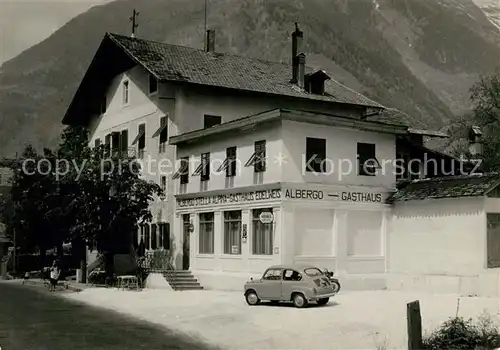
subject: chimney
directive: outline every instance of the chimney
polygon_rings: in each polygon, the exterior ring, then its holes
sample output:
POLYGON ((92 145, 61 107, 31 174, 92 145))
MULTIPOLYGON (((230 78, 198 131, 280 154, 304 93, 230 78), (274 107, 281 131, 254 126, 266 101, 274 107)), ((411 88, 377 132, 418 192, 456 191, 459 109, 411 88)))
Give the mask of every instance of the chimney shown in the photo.
POLYGON ((297 85, 302 89, 304 89, 305 85, 305 68, 306 56, 304 53, 300 53, 297 57, 298 61, 298 78, 297 85))
POLYGON ((475 156, 477 155, 481 155, 483 151, 483 143, 482 139, 483 133, 480 128, 481 127, 476 126, 472 126, 469 131, 469 151, 471 155, 475 156))
POLYGON ((292 34, 292 70, 293 70, 292 74, 292 78, 291 82, 295 84, 298 83, 299 65, 298 58, 298 54, 302 52, 302 50, 303 32, 299 29, 297 21, 295 24, 296 28, 294 32, 292 34))
POLYGON ((205 51, 208 52, 215 52, 215 30, 207 30, 206 37, 206 44, 205 51))

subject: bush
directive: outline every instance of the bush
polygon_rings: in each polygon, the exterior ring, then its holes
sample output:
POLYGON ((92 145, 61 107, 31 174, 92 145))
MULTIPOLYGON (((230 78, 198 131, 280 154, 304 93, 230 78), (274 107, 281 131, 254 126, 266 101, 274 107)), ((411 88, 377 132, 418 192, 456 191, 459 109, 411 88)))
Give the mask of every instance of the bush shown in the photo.
POLYGON ((500 347, 500 333, 498 328, 487 314, 479 317, 478 323, 474 323, 472 319, 465 320, 461 317, 456 317, 444 322, 441 327, 423 339, 423 348, 431 350, 438 349, 451 349, 455 350, 462 349, 469 349, 479 350, 494 349, 500 347))

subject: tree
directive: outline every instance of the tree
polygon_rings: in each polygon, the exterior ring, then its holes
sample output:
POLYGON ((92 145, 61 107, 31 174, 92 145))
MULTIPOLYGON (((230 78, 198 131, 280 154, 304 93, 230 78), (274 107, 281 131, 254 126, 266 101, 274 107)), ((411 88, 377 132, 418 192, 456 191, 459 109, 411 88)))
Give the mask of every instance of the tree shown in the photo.
POLYGON ((112 274, 114 255, 118 253, 130 253, 132 242, 132 232, 137 229, 138 223, 151 221, 152 217, 149 208, 149 203, 157 196, 162 194, 160 186, 152 182, 145 181, 141 177, 140 165, 135 157, 128 154, 120 153, 110 155, 104 146, 93 148, 88 147, 88 137, 87 131, 81 128, 68 127, 63 134, 63 140, 59 150, 60 162, 63 158, 72 163, 69 171, 64 176, 61 181, 67 191, 65 200, 67 208, 66 214, 71 222, 69 236, 74 239, 80 239, 90 244, 96 241, 99 252, 104 254, 106 262, 106 269, 108 276, 112 274))
POLYGON ((500 171, 500 72, 498 71, 490 76, 482 77, 479 82, 474 85, 471 89, 471 99, 473 103, 473 108, 470 126, 475 125, 479 126, 483 132, 483 152, 479 155, 469 155, 469 157, 479 158, 482 162, 483 171, 500 171))

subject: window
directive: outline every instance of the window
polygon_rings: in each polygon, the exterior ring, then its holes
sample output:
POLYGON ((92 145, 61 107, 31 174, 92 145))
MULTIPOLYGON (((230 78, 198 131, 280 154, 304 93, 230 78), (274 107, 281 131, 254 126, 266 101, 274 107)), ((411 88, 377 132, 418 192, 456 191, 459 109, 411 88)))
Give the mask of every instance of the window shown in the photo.
POLYGON ((209 115, 204 115, 204 128, 210 128, 217 125, 221 124, 222 120, 223 119, 219 116, 209 115))
POLYGON ((156 224, 152 224, 151 227, 151 249, 157 249, 157 226, 156 224))
POLYGON ((284 271, 283 276, 283 280, 286 281, 300 281, 302 278, 301 274, 294 270, 288 269, 284 271))
POLYGON ((241 254, 241 211, 228 211, 224 213, 224 254, 234 254, 238 255, 241 254))
POLYGON ((145 144, 145 139, 146 125, 141 123, 138 127, 138 133, 132 144, 133 145, 138 144, 138 158, 143 158, 144 154, 145 144))
POLYGON ((380 168, 380 164, 376 158, 375 144, 363 143, 357 143, 358 168, 358 174, 362 176, 376 176, 376 169, 380 168))
POLYGON ((96 148, 100 147, 101 143, 101 141, 98 137, 97 139, 95 139, 94 143, 94 147, 96 148))
POLYGON ((226 149, 226 158, 217 171, 220 172, 225 170, 226 172, 226 177, 232 177, 236 176, 236 147, 230 147, 226 149))
POLYGON ((120 137, 120 133, 118 132, 112 132, 111 135, 111 141, 112 155, 115 156, 118 154, 119 149, 120 137))
POLYGON ((166 116, 160 118, 160 125, 158 130, 153 134, 153 138, 159 136, 159 153, 165 153, 166 151, 166 146, 168 142, 168 121, 166 116))
POLYGON ((110 155, 111 149, 111 134, 107 134, 105 137, 105 155, 108 156, 110 155))
POLYGON ((173 179, 174 179, 180 178, 180 183, 181 185, 186 184, 189 182, 189 157, 185 157, 181 158, 180 163, 181 163, 178 171, 174 174, 173 179))
POLYGON ((163 193, 163 198, 167 197, 166 196, 167 190, 167 177, 165 176, 161 176, 160 181, 160 186, 163 193))
POLYGON ((255 142, 254 147, 254 153, 250 159, 249 159, 245 165, 245 167, 248 167, 253 166, 255 172, 265 172, 266 170, 266 140, 261 140, 263 141, 259 141, 255 142))
POLYGON ((500 214, 487 213, 487 268, 496 268, 500 267, 500 214))
POLYGON ((151 73, 149 76, 149 93, 152 94, 156 93, 158 90, 158 82, 156 78, 151 73))
POLYGON ((316 172, 320 173, 323 172, 327 172, 324 166, 326 157, 326 140, 317 138, 306 138, 306 172, 316 172))
POLYGON ((128 156, 128 130, 123 130, 120 135, 120 145, 119 147, 121 155, 124 157, 128 156))
POLYGON ((281 280, 282 270, 280 269, 270 269, 266 271, 263 277, 263 280, 281 280))
POLYGON ((210 213, 203 213, 199 214, 199 254, 214 254, 214 212, 210 213))
POLYGON ((267 223, 265 224, 260 221, 260 214, 264 212, 272 213, 272 208, 267 209, 254 209, 252 212, 253 235, 252 236, 252 255, 273 255, 273 223, 267 223))
POLYGON ((201 181, 208 181, 210 178, 210 153, 203 153, 201 156, 201 160, 200 164, 192 175, 192 176, 196 176, 201 175, 201 181))
POLYGON ((123 82, 123 104, 125 105, 129 103, 129 82, 128 80, 123 82))
POLYGON ((320 270, 316 268, 308 268, 304 270, 305 274, 309 276, 310 277, 316 277, 324 275, 322 274, 324 273, 320 270))

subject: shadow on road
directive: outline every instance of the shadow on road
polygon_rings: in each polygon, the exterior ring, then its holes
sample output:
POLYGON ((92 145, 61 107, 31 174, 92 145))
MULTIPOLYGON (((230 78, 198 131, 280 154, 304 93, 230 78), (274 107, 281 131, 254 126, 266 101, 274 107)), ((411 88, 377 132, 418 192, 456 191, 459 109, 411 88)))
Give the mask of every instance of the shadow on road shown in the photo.
POLYGON ((180 349, 184 350, 197 349, 213 349, 200 341, 173 332, 165 328, 148 323, 129 318, 114 312, 95 308, 58 297, 57 293, 50 293, 43 288, 30 287, 9 283, 0 283, 0 346, 2 350, 56 350, 83 349, 87 350, 108 349, 122 350, 127 349, 180 349))

